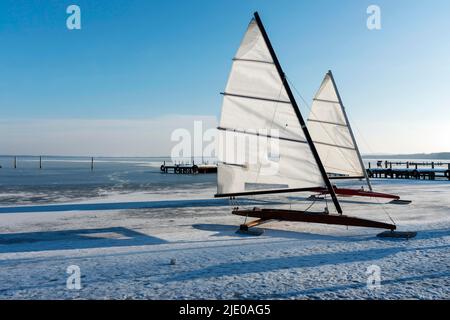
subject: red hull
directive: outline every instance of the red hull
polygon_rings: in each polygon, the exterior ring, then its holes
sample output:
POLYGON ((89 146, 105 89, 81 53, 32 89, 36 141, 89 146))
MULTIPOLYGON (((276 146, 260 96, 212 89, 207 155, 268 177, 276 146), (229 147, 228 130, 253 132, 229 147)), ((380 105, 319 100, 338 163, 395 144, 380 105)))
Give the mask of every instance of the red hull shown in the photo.
MULTIPOLYGON (((388 194, 362 190, 352 189, 340 188, 334 187, 334 189, 335 193, 339 196, 345 196, 350 197, 354 196, 365 197, 380 198, 384 198, 394 200, 399 200, 400 198, 399 196, 395 195, 388 194)), ((327 189, 325 188, 318 188, 313 191, 320 193, 321 194, 327 194, 329 193, 327 189)))

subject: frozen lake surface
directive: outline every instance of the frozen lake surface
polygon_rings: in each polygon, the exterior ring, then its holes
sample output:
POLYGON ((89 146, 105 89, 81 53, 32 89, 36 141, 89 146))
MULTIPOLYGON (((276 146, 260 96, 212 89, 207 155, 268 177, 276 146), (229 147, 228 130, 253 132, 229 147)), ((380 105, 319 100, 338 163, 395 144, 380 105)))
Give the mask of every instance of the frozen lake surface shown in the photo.
MULTIPOLYGON (((212 198, 215 191, 215 175, 180 176, 159 174, 159 160, 128 159, 121 162, 113 161, 97 162, 94 172, 90 172, 89 163, 76 162, 76 166, 63 163, 58 167, 37 170, 34 162, 15 170, 4 164, 0 172, 0 299, 300 299, 450 299, 450 182, 441 181, 375 180, 376 191, 395 193, 414 201, 410 206, 387 205, 372 199, 342 199, 342 206, 347 214, 389 222, 388 213, 401 229, 419 231, 417 238, 410 240, 382 240, 376 237, 378 230, 281 222, 272 222, 264 226, 265 232, 261 237, 242 236, 234 233, 243 219, 230 214, 231 208, 227 200, 212 198), (66 286, 69 265, 79 266, 81 273, 81 290, 69 290, 66 286), (374 265, 380 268, 381 287, 372 289, 367 286, 367 269, 374 265)), ((304 209, 309 206, 308 194, 293 194, 286 196, 260 197, 240 200, 240 205, 247 208, 252 206, 304 209)), ((326 203, 317 201, 311 209, 322 210, 326 203)))

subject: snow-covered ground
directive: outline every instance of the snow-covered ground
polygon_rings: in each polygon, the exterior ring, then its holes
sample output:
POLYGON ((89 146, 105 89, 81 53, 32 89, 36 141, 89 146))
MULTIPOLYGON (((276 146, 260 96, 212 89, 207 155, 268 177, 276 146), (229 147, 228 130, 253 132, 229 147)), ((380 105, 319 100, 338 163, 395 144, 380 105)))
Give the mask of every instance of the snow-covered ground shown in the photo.
MULTIPOLYGON (((389 222, 388 213, 402 230, 419 231, 417 238, 409 240, 381 240, 375 236, 379 231, 370 229, 281 222, 272 222, 264 226, 265 232, 261 237, 242 236, 235 233, 243 218, 231 216, 227 200, 213 199, 214 189, 209 183, 194 189, 180 188, 146 191, 106 193, 68 204, 59 202, 56 208, 44 202, 45 207, 17 207, 17 203, 33 203, 22 199, 30 194, 2 194, 3 198, 17 199, 0 208, 0 299, 11 299, 232 299, 450 299, 450 183, 445 181, 381 181, 375 181, 376 191, 396 193, 415 202, 408 206, 379 204, 376 200, 343 199, 342 204, 347 214, 389 222), (66 288, 67 268, 71 265, 79 266, 81 273, 81 290, 70 290, 66 288), (372 289, 367 286, 367 269, 374 265, 380 267, 381 287, 372 289)), ((243 206, 290 207, 303 210, 311 204, 303 193, 280 197, 264 197, 240 201, 243 206), (259 200, 278 202, 283 204, 259 203, 259 200)), ((322 210, 326 203, 318 201, 312 209, 322 210)))

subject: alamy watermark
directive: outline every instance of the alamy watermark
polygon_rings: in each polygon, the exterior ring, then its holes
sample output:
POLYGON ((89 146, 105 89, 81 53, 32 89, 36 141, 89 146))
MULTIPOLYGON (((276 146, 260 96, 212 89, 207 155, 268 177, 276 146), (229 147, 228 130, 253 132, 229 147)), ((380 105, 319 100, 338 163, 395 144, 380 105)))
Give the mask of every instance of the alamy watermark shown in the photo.
POLYGON ((66 18, 66 25, 69 30, 80 30, 81 28, 81 10, 79 6, 77 5, 72 5, 74 4, 67 6, 66 13, 70 15, 66 18))
POLYGON ((367 278, 367 287, 369 290, 373 290, 380 289, 381 287, 381 268, 377 265, 372 265, 367 268, 366 272, 367 278))
POLYGON ((203 130, 203 123, 195 120, 193 133, 185 128, 181 128, 174 130, 171 136, 171 141, 176 142, 171 151, 172 162, 182 161, 187 162, 194 158, 211 159, 209 158, 217 159, 219 162, 245 169, 254 169, 258 171, 260 175, 275 175, 279 172, 280 148, 279 129, 223 129, 225 128, 203 130))
POLYGON ((367 28, 370 30, 381 30, 382 27, 381 22, 381 8, 377 5, 370 5, 367 9, 367 14, 369 15, 367 19, 367 28))
POLYGON ((81 285, 81 270, 79 266, 75 265, 71 265, 67 267, 66 273, 69 274, 69 275, 66 281, 66 288, 69 290, 79 290, 82 288, 81 285))

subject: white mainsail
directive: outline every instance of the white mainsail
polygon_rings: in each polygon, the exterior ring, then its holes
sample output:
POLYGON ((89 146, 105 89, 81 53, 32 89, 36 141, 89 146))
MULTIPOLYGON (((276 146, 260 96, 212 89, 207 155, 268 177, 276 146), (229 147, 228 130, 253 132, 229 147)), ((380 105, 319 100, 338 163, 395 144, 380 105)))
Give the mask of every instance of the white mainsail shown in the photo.
MULTIPOLYGON (((362 178, 366 178, 366 172, 353 134, 345 110, 335 84, 331 70, 326 75, 313 101, 310 116, 308 120, 308 128, 324 166, 330 177, 362 178)), ((367 179, 367 181, 370 188, 370 183, 367 179)))
POLYGON ((296 189, 294 190, 322 187, 326 187, 326 183, 308 143, 296 112, 289 98, 268 46, 256 21, 253 18, 235 56, 223 100, 219 131, 218 158, 218 195, 222 196, 249 193, 255 190, 269 192, 296 189))

